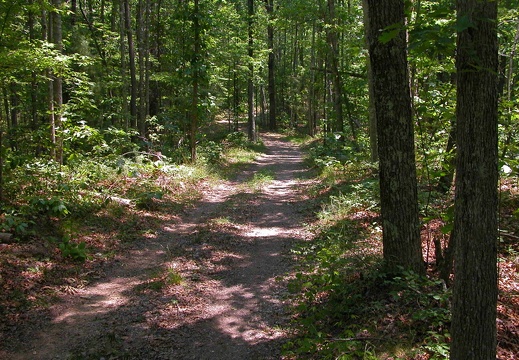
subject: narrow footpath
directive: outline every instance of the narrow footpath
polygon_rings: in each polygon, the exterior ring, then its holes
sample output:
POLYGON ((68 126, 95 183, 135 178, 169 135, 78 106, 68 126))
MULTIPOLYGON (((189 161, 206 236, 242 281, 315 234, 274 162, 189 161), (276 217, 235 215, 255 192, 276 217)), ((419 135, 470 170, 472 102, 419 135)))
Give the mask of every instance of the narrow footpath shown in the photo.
POLYGON ((292 266, 289 250, 295 241, 307 239, 310 235, 303 227, 306 205, 303 190, 307 175, 298 147, 273 134, 263 134, 262 138, 268 152, 243 171, 236 180, 222 182, 206 190, 202 201, 172 222, 165 223, 157 237, 138 243, 105 272, 106 276, 52 307, 47 317, 13 330, 6 350, 0 352, 0 357, 12 360, 37 359, 41 360, 62 359, 179 359, 208 360, 281 359, 281 348, 288 336, 288 323, 286 281, 290 275, 292 266), (256 186, 250 181, 262 174, 268 179, 256 186))

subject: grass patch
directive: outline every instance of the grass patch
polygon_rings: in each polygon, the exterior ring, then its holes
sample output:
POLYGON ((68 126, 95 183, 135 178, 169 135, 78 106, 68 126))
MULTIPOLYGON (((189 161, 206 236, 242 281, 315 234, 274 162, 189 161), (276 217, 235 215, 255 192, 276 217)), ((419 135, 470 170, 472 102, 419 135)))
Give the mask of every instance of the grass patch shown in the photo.
POLYGON ((274 180, 274 174, 271 170, 265 169, 263 169, 259 171, 254 173, 251 179, 250 179, 242 185, 246 188, 251 189, 256 192, 260 191, 264 187, 269 183, 274 180))

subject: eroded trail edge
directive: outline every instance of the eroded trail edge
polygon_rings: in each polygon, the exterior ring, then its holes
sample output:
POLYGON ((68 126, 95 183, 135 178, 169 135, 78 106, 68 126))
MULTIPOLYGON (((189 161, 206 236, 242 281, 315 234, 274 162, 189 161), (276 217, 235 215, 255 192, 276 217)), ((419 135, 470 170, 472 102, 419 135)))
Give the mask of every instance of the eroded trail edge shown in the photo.
POLYGON ((309 237, 303 226, 305 199, 301 189, 307 174, 298 148, 277 135, 267 134, 262 137, 268 151, 234 181, 223 182, 209 189, 201 202, 174 221, 164 224, 158 237, 144 239, 107 271, 105 277, 51 308, 48 318, 15 330, 12 339, 19 339, 5 354, 12 359, 260 359, 281 359, 281 347, 287 336, 286 279, 292 269, 288 251, 294 241, 309 237), (258 174, 268 179, 257 186, 250 186, 258 174))

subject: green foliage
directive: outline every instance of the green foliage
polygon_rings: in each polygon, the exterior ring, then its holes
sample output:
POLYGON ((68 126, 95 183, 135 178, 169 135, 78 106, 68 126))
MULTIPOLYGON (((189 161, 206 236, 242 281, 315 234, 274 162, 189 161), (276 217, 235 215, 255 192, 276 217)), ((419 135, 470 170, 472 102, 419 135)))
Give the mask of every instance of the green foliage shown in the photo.
MULTIPOLYGON (((324 145, 309 153, 325 181, 315 187, 314 194, 323 196, 321 209, 317 215, 319 220, 313 229, 317 237, 310 243, 302 243, 293 253, 302 267, 288 286, 295 299, 294 324, 297 335, 285 347, 286 354, 295 358, 350 359, 406 358, 425 357, 440 359, 448 352, 450 339, 448 331, 450 324, 450 292, 445 289, 443 282, 432 278, 421 277, 411 272, 388 273, 384 270, 382 258, 381 230, 378 217, 379 187, 375 166, 358 158, 354 152, 349 153, 349 158, 341 161, 324 145)), ((339 155, 345 147, 337 146, 333 151, 334 143, 330 142, 331 150, 339 155)), ((449 210, 443 215, 448 224, 449 210)))
POLYGON ((209 164, 213 164, 218 163, 222 160, 222 155, 223 149, 222 145, 217 143, 213 141, 208 141, 204 143, 204 144, 199 150, 200 154, 204 161, 205 161, 209 164))
POLYGON ((68 257, 72 258, 75 261, 84 262, 87 258, 87 250, 85 242, 75 243, 71 242, 69 236, 65 236, 58 245, 63 257, 67 258, 68 257))
POLYGON ((166 283, 170 285, 180 285, 184 280, 181 274, 174 269, 173 268, 169 268, 167 271, 166 276, 166 283))
POLYGON ((246 134, 242 132, 232 132, 227 135, 224 141, 225 146, 229 147, 240 148, 247 148, 250 144, 246 134))
POLYGON ((4 232, 13 233, 17 237, 23 237, 29 233, 29 226, 35 223, 27 219, 27 218, 13 210, 9 212, 4 213, 0 219, 0 231, 4 232))
POLYGON ((64 217, 68 215, 69 211, 61 198, 53 197, 49 199, 41 198, 35 198, 31 200, 30 205, 32 209, 41 214, 48 215, 46 216, 64 217))
POLYGON ((151 210, 156 209, 155 200, 160 200, 164 196, 163 192, 159 191, 148 191, 144 192, 140 192, 136 200, 136 204, 137 208, 151 210))

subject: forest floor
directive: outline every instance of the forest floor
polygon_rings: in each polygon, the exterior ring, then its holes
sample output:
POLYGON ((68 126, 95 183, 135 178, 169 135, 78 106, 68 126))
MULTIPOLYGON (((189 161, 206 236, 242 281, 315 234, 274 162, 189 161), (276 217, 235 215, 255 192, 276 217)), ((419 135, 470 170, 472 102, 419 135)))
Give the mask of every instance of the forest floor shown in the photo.
POLYGON ((311 237, 303 226, 306 208, 303 185, 310 181, 302 161, 302 155, 297 146, 282 140, 279 135, 263 134, 262 139, 267 149, 266 153, 238 174, 234 180, 199 184, 204 190, 202 199, 179 214, 163 214, 160 229, 130 243, 125 250, 108 261, 91 269, 88 281, 74 276, 49 306, 30 310, 20 318, 12 319, 0 326, 0 358, 13 360, 36 359, 281 359, 281 346, 288 338, 286 282, 292 271, 289 251, 293 243, 311 237))
MULTIPOLYGON (((262 134, 264 149, 252 164, 249 159, 223 163, 222 176, 191 183, 184 177, 169 183, 165 172, 154 174, 153 181, 161 182, 168 191, 161 199, 148 196, 145 175, 125 175, 97 184, 103 188, 121 188, 114 194, 131 197, 128 189, 139 188, 147 206, 128 205, 124 198, 116 197, 84 216, 52 220, 71 233, 72 241, 86 243, 89 257, 82 263, 66 257, 42 230, 25 241, 0 243, 0 360, 36 360, 210 359, 301 359, 340 358, 340 353, 351 359, 445 359, 449 348, 447 294, 431 272, 432 283, 416 292, 417 279, 411 276, 389 286, 374 265, 381 259, 378 214, 368 209, 376 177, 371 168, 354 167, 333 178, 329 184, 321 178, 317 181, 305 166, 298 146, 275 134, 262 134), (331 207, 340 198, 344 204, 353 204, 352 211, 331 207)), ((508 229, 500 241, 500 292, 498 308, 498 360, 518 359, 519 339, 519 264, 518 233, 516 210, 519 206, 519 185, 505 182, 500 186, 503 194, 502 229, 508 229)), ((423 232, 424 259, 434 264, 434 251, 429 248, 431 237, 444 238, 439 220, 433 220, 423 232)), ((59 228, 47 225, 51 231, 59 228)))

